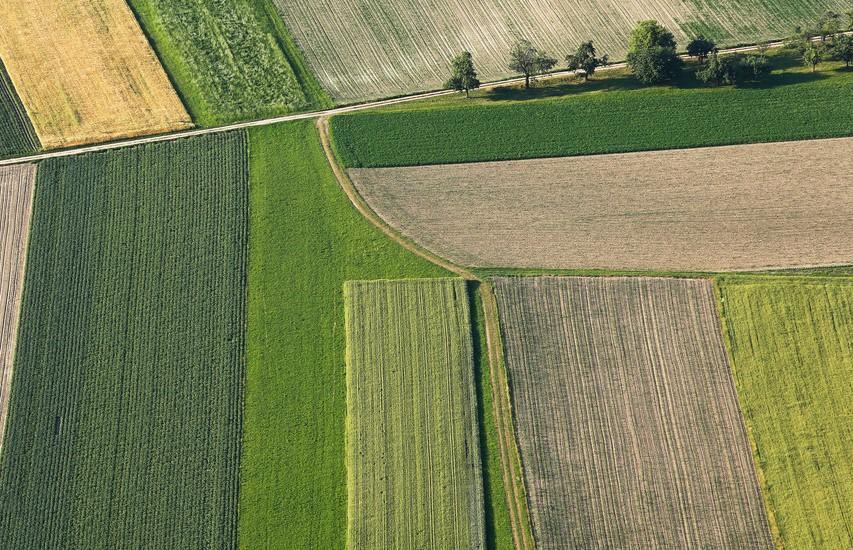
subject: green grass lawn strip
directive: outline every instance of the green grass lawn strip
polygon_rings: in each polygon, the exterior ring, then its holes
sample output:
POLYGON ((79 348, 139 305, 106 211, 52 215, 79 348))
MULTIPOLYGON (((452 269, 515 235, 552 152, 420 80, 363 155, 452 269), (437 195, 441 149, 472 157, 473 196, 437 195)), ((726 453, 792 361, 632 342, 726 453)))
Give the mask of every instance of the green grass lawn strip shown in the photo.
POLYGON ((25 155, 36 151, 40 145, 34 129, 22 104, 18 97, 1 61, 0 63, 0 158, 5 158, 25 155))
POLYGON ((303 121, 250 130, 250 233, 248 295, 247 368, 243 454, 241 476, 239 540, 241 548, 343 548, 346 538, 346 483, 344 429, 346 406, 343 285, 346 280, 444 277, 451 274, 415 256, 388 239, 357 213, 340 189, 327 162, 312 121, 303 121))
POLYGON ((235 548, 244 355, 245 293, 248 188, 246 139, 243 133, 229 133, 45 161, 39 167, 9 420, 0 468, 0 548, 235 548))
POLYGON ((622 70, 585 84, 564 81, 527 92, 513 87, 481 92, 470 102, 456 95, 382 110, 335 116, 330 122, 336 150, 347 167, 375 167, 438 164, 580 155, 847 136, 853 134, 853 114, 847 106, 853 102, 853 71, 839 69, 837 64, 825 64, 825 71, 813 74, 798 65, 790 52, 778 52, 771 56, 776 71, 764 83, 739 87, 699 87, 687 73, 676 86, 643 88, 622 70))
POLYGON ((850 460, 853 450, 853 411, 850 404, 853 381, 853 279, 724 278, 719 281, 723 317, 739 398, 754 447, 755 459, 761 474, 764 496, 774 524, 778 544, 787 548, 840 548, 849 546, 852 526, 849 512, 853 506, 853 471, 850 460))

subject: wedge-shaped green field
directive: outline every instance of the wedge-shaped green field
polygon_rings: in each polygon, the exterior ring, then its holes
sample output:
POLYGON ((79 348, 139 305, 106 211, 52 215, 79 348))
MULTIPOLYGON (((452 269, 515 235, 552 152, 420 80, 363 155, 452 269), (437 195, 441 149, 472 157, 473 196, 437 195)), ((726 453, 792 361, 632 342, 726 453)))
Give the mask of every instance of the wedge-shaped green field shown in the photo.
POLYGON ((345 286, 347 353, 347 447, 348 497, 347 547, 363 549, 402 548, 482 548, 484 543, 483 496, 478 431, 470 316, 465 281, 439 278, 435 280, 350 282, 345 286))
POLYGON ((539 548, 772 548, 772 541, 748 442, 724 348, 711 281, 706 280, 634 278, 497 278, 496 288, 518 436, 535 539, 539 548))
POLYGON ((242 384, 244 369, 245 281, 248 191, 245 135, 232 133, 47 161, 39 165, 9 418, 0 469, 0 548, 231 548, 235 546, 242 384))
POLYGON ((850 548, 853 544, 853 405, 853 279, 813 280, 793 279, 783 280, 723 280, 721 291, 738 393, 755 448, 755 456, 763 475, 763 486, 767 503, 774 516, 780 543, 786 548, 850 548))
POLYGON ((0 63, 0 159, 34 152, 40 146, 32 125, 20 100, 17 95, 2 63, 0 63))
POLYGON ((241 120, 269 117, 311 107, 330 106, 328 97, 305 66, 300 53, 268 0, 130 0, 130 4, 138 16, 197 124, 208 126, 241 120))

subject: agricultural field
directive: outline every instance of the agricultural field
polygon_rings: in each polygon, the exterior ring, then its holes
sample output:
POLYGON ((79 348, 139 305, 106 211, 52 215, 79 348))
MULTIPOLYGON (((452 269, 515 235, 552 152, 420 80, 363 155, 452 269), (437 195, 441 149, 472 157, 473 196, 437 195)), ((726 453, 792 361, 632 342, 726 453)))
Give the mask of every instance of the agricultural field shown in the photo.
POLYGON ((191 121, 129 8, 123 0, 48 0, 37 2, 26 0, 4 0, 0 6, 0 54, 13 84, 31 120, 41 145, 47 148, 57 148, 190 128, 191 121))
POLYGON ((521 0, 474 2, 442 0, 426 3, 415 0, 275 0, 285 22, 304 51, 311 67, 337 102, 350 103, 444 87, 451 58, 463 50, 472 51, 483 80, 494 80, 514 75, 507 69, 507 55, 516 38, 526 38, 560 61, 583 41, 593 40, 600 51, 618 60, 625 57, 630 30, 639 20, 656 19, 673 32, 683 49, 689 37, 704 33, 724 45, 751 43, 788 36, 796 25, 809 25, 828 9, 839 11, 851 8, 846 0, 780 0, 771 3, 759 0, 636 0, 629 2, 614 0, 560 0, 533 3, 521 0))
POLYGON ((739 398, 754 445, 755 459, 762 473, 765 498, 775 520, 779 546, 786 548, 846 548, 851 546, 853 527, 850 512, 853 508, 853 411, 850 398, 853 386, 853 278, 818 279, 780 278, 759 280, 725 278, 720 284, 724 315, 739 398))
POLYGON ((24 274, 36 172, 36 165, 19 165, 0 168, 0 453, 2 450, 11 386, 21 299, 24 284, 24 274))
POLYGON ((236 121, 272 117, 299 110, 331 106, 331 101, 305 65, 300 53, 269 0, 233 0, 228 2, 203 0, 129 0, 183 97, 195 121, 202 126, 211 126, 236 121))
POLYGON ((45 161, 39 165, 9 418, 0 471, 0 548, 235 548, 244 346, 248 180, 245 135, 230 133, 45 161))
POLYGON ((0 159, 35 152, 39 147, 38 139, 20 100, 17 96, 4 68, 0 61, 0 159))
POLYGON ((847 106, 853 102, 853 72, 841 69, 839 63, 824 63, 821 72, 813 74, 789 51, 773 51, 769 57, 774 70, 764 83, 748 86, 698 87, 689 69, 675 86, 643 87, 623 70, 598 74, 591 82, 561 81, 526 92, 513 87, 479 92, 470 100, 458 95, 359 113, 336 116, 330 121, 337 150, 347 167, 384 167, 523 159, 781 141, 850 136, 853 132, 853 116, 847 106))
POLYGON ((539 548, 772 548, 772 541, 723 344, 711 282, 706 280, 635 278, 544 278, 497 278, 495 282, 518 435, 535 537, 539 548))
POLYGON ((477 401, 474 384, 473 348, 467 289, 463 279, 436 279, 416 281, 349 281, 344 288, 346 311, 348 523, 347 548, 482 548, 484 544, 483 489, 477 425, 477 401))
POLYGON ((853 175, 853 138, 564 158, 396 168, 354 169, 347 171, 362 196, 385 221, 422 246, 463 266, 524 268, 701 271, 745 270, 849 263, 853 255, 853 218, 853 198, 847 185, 853 175))

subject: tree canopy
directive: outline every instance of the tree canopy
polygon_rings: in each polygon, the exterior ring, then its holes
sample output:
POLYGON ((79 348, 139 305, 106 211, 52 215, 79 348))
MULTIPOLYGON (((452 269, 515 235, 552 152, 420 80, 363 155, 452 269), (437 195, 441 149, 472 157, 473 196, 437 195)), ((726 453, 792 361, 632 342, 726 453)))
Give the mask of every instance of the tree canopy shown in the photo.
POLYGON ((647 20, 639 23, 632 33, 629 42, 629 49, 627 58, 628 64, 636 77, 645 84, 655 84, 671 80, 676 77, 681 66, 681 61, 676 52, 676 42, 671 32, 653 20, 647 20))
POLYGON ((470 96, 470 90, 479 88, 480 84, 473 60, 472 53, 465 51, 455 57, 451 63, 451 74, 450 78, 446 84, 446 87, 454 90, 466 92, 466 97, 470 96))
POLYGON ((546 72, 556 65, 557 60, 546 55, 535 47, 528 40, 519 40, 513 46, 510 52, 510 56, 509 69, 523 74, 525 78, 525 88, 530 88, 530 81, 532 76, 546 72))
POLYGON ((597 57, 597 53, 592 41, 588 41, 581 44, 575 53, 567 56, 566 59, 569 70, 583 70, 585 80, 588 80, 595 72, 598 67, 608 64, 608 56, 604 55, 602 58, 597 57))

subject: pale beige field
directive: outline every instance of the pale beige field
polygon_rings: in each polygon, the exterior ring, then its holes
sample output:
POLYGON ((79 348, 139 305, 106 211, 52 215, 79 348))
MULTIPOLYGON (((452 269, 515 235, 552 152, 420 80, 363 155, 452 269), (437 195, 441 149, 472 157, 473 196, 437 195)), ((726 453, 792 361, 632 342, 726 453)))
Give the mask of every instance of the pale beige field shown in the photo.
POLYGON ((0 450, 2 450, 11 385, 16 340, 24 278, 24 271, 35 182, 36 169, 35 165, 17 165, 8 167, 0 167, 0 450))
POLYGON ((537 549, 769 549, 774 547, 722 339, 711 281, 703 280, 637 278, 497 278, 495 284, 520 449, 537 549))
POLYGON ((406 236, 439 255, 463 265, 479 267, 582 268, 711 271, 744 270, 853 263, 853 138, 564 158, 400 168, 352 169, 348 171, 360 193, 377 213, 406 236))
POLYGON ((57 148, 187 128, 193 124, 126 3, 122 0, 3 0, 0 4, 0 56, 45 148, 57 148))
POLYGON ((593 40, 600 52, 608 54, 614 59, 624 59, 629 32, 642 19, 656 19, 672 31, 684 50, 689 36, 703 31, 725 46, 787 36, 796 25, 808 25, 827 9, 850 9, 847 0, 618 0, 367 0, 274 0, 284 20, 304 52, 311 67, 332 96, 340 102, 352 102, 442 87, 447 78, 449 62, 452 56, 466 49, 472 52, 483 79, 492 80, 509 76, 507 54, 516 38, 526 38, 560 61, 583 41, 593 40))

